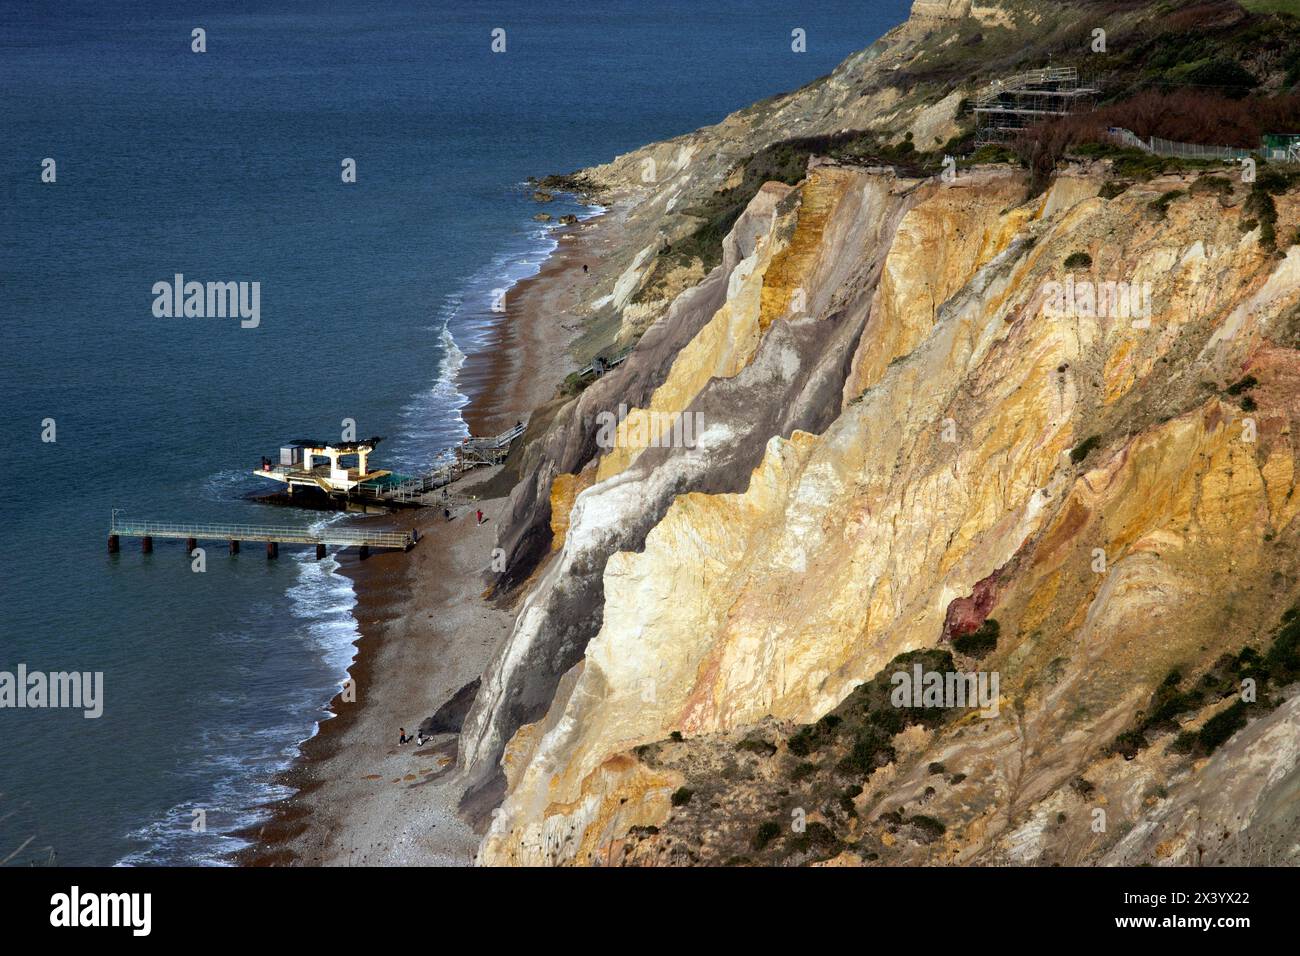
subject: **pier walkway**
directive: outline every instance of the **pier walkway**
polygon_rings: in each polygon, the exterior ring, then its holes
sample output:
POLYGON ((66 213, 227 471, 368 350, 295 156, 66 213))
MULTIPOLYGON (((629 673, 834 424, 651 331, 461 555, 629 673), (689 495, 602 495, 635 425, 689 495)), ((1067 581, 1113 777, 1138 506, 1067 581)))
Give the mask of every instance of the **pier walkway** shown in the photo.
POLYGON ((193 550, 201 540, 229 541, 231 554, 238 553, 240 541, 266 542, 268 558, 278 556, 278 544, 316 545, 318 558, 323 557, 327 546, 361 548, 363 558, 368 555, 370 547, 407 550, 416 542, 411 532, 385 531, 351 527, 346 528, 326 527, 317 532, 302 527, 231 524, 198 524, 137 520, 125 521, 114 516, 110 523, 108 549, 110 553, 118 553, 120 537, 141 538, 143 553, 151 553, 154 538, 185 539, 188 550, 193 550))
POLYGON ((364 483, 353 492, 354 497, 406 504, 420 503, 424 495, 450 484, 475 467, 499 465, 508 454, 512 443, 524 433, 526 426, 522 422, 497 436, 469 438, 444 454, 444 461, 419 475, 391 483, 371 486, 364 483))

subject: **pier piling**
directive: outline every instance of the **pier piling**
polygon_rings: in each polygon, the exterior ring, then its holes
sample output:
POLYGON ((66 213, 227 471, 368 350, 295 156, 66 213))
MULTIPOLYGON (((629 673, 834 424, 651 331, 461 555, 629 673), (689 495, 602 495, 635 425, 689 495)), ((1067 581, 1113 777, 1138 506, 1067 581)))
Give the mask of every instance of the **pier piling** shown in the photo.
POLYGON ((192 556, 200 541, 227 541, 231 556, 239 555, 242 541, 265 543, 267 559, 278 558, 280 544, 313 546, 317 560, 325 559, 328 547, 358 548, 362 559, 368 558, 373 547, 398 550, 411 546, 413 535, 408 531, 387 531, 370 528, 343 528, 331 526, 323 529, 295 526, 262 526, 227 524, 223 525, 146 521, 122 522, 115 517, 108 531, 108 549, 110 554, 118 554, 121 537, 139 537, 143 554, 152 554, 155 538, 182 540, 192 556))

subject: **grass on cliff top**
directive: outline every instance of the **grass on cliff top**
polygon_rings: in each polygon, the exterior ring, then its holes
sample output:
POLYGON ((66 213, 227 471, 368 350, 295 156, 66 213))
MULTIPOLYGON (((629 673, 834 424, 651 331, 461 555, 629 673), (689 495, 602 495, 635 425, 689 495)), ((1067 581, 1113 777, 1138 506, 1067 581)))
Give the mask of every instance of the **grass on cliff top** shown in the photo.
POLYGON ((659 286, 655 277, 698 260, 706 273, 721 262, 723 241, 764 183, 773 182, 795 185, 805 178, 809 159, 815 156, 859 164, 893 166, 906 175, 928 175, 938 170, 945 154, 958 150, 959 142, 950 142, 933 151, 916 150, 910 136, 896 143, 883 143, 875 134, 859 131, 788 139, 767 146, 741 161, 741 178, 737 185, 715 191, 711 196, 683 211, 701 223, 690 235, 661 249, 653 271, 632 301, 641 302, 656 299, 659 286))
POLYGON ((981 23, 970 18, 938 29, 912 64, 888 78, 891 84, 907 91, 921 84, 984 84, 999 76, 1045 65, 1077 66, 1083 76, 1102 89, 1104 99, 1120 98, 1143 86, 1196 85, 1244 91, 1257 87, 1265 78, 1264 72, 1285 74, 1284 87, 1294 86, 1300 75, 1300 0, 1248 0, 1240 5, 1230 0, 1206 0, 1202 2, 1121 3, 1110 0, 1078 0, 1070 4, 1003 0, 999 5, 1011 13, 1013 27, 981 23), (1094 29, 1106 30, 1106 51, 1093 50, 1094 29))
POLYGON ((1300 0, 1238 0, 1241 6, 1253 13, 1270 14, 1281 13, 1300 18, 1300 0))

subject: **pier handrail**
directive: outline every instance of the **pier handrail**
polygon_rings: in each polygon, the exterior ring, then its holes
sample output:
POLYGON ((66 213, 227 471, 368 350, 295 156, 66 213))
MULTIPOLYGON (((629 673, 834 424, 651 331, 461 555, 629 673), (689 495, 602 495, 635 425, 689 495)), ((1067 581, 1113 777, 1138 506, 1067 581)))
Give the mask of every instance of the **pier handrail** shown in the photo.
POLYGON ((511 446, 526 430, 526 423, 522 422, 495 436, 468 437, 459 445, 444 452, 445 460, 420 474, 399 483, 379 489, 362 487, 357 493, 363 496, 388 501, 408 502, 415 501, 428 492, 450 484, 469 469, 480 465, 497 464, 504 456, 501 452, 511 446))
POLYGON ((316 533, 308 528, 288 526, 269 526, 238 524, 205 524, 140 520, 124 520, 113 516, 110 523, 110 534, 129 537, 146 537, 244 541, 273 541, 283 543, 321 544, 343 546, 371 546, 403 549, 413 542, 409 532, 377 531, 328 527, 316 533))

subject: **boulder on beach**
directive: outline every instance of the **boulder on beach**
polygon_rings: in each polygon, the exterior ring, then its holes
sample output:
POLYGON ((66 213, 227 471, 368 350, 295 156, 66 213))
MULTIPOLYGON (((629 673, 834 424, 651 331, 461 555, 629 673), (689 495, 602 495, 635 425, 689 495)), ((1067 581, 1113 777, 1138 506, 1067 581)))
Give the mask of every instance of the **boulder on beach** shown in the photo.
POLYGON ((546 222, 550 221, 552 217, 549 213, 541 212, 534 215, 533 219, 537 221, 546 222))
POLYGON ((559 223, 566 226, 571 225, 576 225, 578 221, 576 214, 567 214, 560 217, 559 223))
POLYGON ((552 194, 543 190, 535 190, 532 196, 533 199, 538 202, 550 202, 554 200, 552 194))

